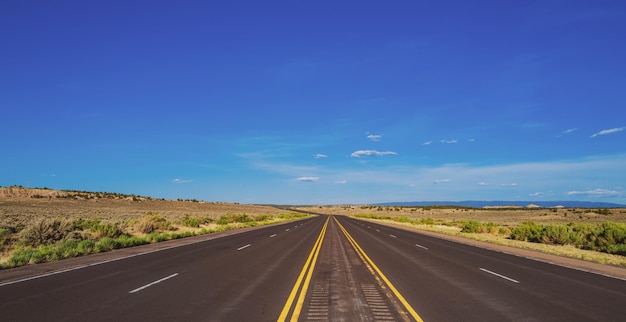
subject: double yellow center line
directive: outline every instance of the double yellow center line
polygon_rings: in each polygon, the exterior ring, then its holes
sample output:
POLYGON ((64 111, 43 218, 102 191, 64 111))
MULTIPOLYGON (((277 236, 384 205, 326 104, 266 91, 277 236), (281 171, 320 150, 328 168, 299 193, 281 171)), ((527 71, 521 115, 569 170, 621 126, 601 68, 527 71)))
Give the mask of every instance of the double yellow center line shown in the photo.
POLYGON ((404 307, 409 314, 414 320, 419 322, 423 322, 422 318, 416 312, 401 294, 389 280, 358 244, 354 239, 347 231, 339 222, 336 218, 334 218, 336 222, 355 250, 359 256, 363 260, 370 271, 378 280, 379 277, 389 289, 400 302, 404 307))
POLYGON ((293 305, 298 289, 301 289, 291 317, 291 321, 297 321, 304 303, 305 298, 314 268, 318 257, 330 218, 329 215, 310 253, 288 298, 278 319, 278 321, 286 321, 289 313, 293 305))
MULTIPOLYGON (((278 319, 279 322, 287 321, 289 313, 292 311, 290 321, 297 321, 300 315, 313 272, 315 266, 318 258, 321 247, 331 216, 328 217, 306 261, 278 319), (298 295, 296 302, 296 294, 298 295)), ((341 225, 337 219, 333 218, 357 253, 370 271, 383 287, 383 283, 394 295, 404 307, 406 311, 415 321, 423 322, 422 319, 377 266, 369 257, 342 225, 341 225)))

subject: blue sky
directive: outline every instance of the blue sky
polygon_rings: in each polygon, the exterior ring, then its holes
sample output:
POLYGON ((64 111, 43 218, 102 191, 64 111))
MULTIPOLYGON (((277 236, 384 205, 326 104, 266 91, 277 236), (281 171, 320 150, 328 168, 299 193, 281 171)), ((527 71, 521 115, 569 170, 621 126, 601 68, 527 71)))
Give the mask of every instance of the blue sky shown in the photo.
POLYGON ((581 200, 626 203, 626 2, 620 1, 543 1, 112 1, 13 1, 0 3, 0 125, 3 136, 0 163, 0 185, 120 192, 158 197, 246 203, 322 204, 451 200, 581 200))

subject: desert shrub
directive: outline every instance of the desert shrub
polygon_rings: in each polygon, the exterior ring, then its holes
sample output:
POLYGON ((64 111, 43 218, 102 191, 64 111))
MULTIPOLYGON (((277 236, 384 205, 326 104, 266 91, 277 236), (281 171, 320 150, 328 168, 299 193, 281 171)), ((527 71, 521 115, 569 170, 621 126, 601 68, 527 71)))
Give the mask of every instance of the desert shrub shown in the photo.
POLYGON ((136 227, 140 232, 148 234, 157 231, 174 230, 174 228, 170 222, 166 219, 157 213, 148 212, 144 218, 138 221, 136 227))
POLYGON ((595 228, 588 236, 589 247, 604 252, 615 254, 626 255, 626 224, 622 223, 605 222, 595 228))
POLYGON ((479 233, 480 231, 481 223, 477 221, 473 220, 470 220, 462 225, 461 230, 461 232, 468 233, 479 233))
POLYGON ((109 223, 97 223, 90 228, 91 231, 95 233, 98 237, 102 238, 103 237, 116 238, 122 235, 122 231, 117 225, 109 223))
POLYGON ((510 238, 516 240, 535 242, 541 242, 542 227, 533 222, 526 222, 521 225, 515 228, 511 233, 510 238))
POLYGON ((3 250, 5 245, 9 244, 12 234, 13 234, 11 229, 7 227, 0 227, 0 251, 2 251, 3 250))
POLYGON ((263 215, 259 215, 255 217, 254 216, 254 220, 258 222, 264 221, 268 221, 273 219, 275 217, 269 214, 261 214, 263 215))
POLYGON ((200 221, 196 218, 189 217, 188 215, 184 215, 186 216, 182 219, 181 220, 181 224, 184 226, 195 228, 199 228, 200 226, 200 221))
POLYGON ((29 246, 50 245, 62 240, 73 230, 71 223, 58 219, 50 221, 48 220, 42 220, 31 226, 24 229, 21 234, 21 240, 23 244, 29 246))
POLYGON ((246 223, 253 222, 254 218, 244 213, 245 214, 227 214, 220 217, 216 222, 219 225, 226 225, 230 223, 246 223))
POLYGON ((567 225, 549 225, 543 226, 532 223, 526 223, 515 228, 510 235, 511 239, 521 240, 541 243, 561 245, 572 245, 580 248, 613 254, 626 255, 626 223, 605 222, 605 223, 593 225, 589 224, 579 224, 571 223, 567 225))
POLYGON ((199 228, 201 224, 202 225, 210 223, 214 220, 213 219, 209 217, 190 217, 189 215, 185 215, 181 220, 181 225, 188 227, 197 228, 199 228))
POLYGON ((411 221, 411 219, 406 216, 398 216, 400 217, 395 217, 393 220, 397 222, 404 223, 410 223, 411 221))
POLYGON ((433 219, 429 218, 424 218, 419 221, 420 224, 430 225, 434 225, 435 223, 435 221, 433 219))

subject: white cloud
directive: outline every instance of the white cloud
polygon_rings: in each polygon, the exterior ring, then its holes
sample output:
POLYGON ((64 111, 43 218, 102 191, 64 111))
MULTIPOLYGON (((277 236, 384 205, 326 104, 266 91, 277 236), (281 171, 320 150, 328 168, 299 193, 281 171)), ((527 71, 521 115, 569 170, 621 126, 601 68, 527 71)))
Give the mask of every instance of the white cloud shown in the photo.
POLYGON ((538 197, 543 195, 543 193, 541 192, 537 192, 529 194, 529 196, 534 197, 538 197))
POLYGON ((450 179, 438 179, 433 181, 434 184, 445 183, 450 182, 450 179))
POLYGON ((319 179, 319 177, 312 177, 308 176, 310 177, 300 177, 295 179, 296 181, 303 182, 317 182, 319 179))
POLYGON ((434 142, 430 141, 427 141, 422 144, 426 145, 430 145, 434 142))
POLYGON ((569 134, 578 130, 578 128, 572 128, 561 132, 561 134, 569 134))
POLYGON ((598 136, 610 134, 619 132, 623 131, 626 127, 622 127, 620 128, 615 128, 611 129, 603 130, 592 135, 591 134, 591 138, 597 137, 598 136))
POLYGON ((376 157, 387 155, 396 155, 397 153, 389 151, 384 152, 380 152, 375 150, 358 150, 360 151, 356 151, 351 154, 351 158, 352 157, 375 156, 376 157))
POLYGON ((475 142, 475 139, 471 138, 467 140, 469 141, 467 142, 475 142))
POLYGON ((368 139, 372 141, 380 141, 382 139, 382 135, 371 134, 367 136, 368 139))
POLYGON ((313 157, 317 159, 323 158, 327 158, 328 156, 323 154, 319 154, 319 152, 317 155, 316 153, 313 157))
POLYGON ((617 196, 621 195, 621 192, 615 190, 601 189, 589 189, 591 190, 577 191, 570 191, 566 194, 569 195, 585 195, 591 197, 598 197, 613 196, 617 196))
POLYGON ((451 140, 442 140, 439 142, 443 143, 448 144, 453 144, 458 143, 458 140, 453 139, 451 140))
POLYGON ((483 182, 479 182, 478 185, 481 186, 488 186, 488 183, 483 182))
POLYGON ((335 184, 346 184, 347 182, 347 180, 339 180, 341 181, 336 181, 335 184))
POLYGON ((519 185, 516 183, 510 183, 508 184, 501 184, 501 186, 506 187, 516 187, 519 185))
POLYGON ((193 182, 193 180, 191 179, 181 179, 177 178, 172 180, 172 183, 179 184, 184 184, 193 182))

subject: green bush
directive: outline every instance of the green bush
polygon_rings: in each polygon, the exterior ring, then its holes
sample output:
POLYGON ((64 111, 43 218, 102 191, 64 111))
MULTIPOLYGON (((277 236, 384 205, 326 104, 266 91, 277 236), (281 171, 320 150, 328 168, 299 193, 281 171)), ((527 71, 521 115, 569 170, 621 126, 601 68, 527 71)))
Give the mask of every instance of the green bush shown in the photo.
POLYGON ((94 252, 95 250, 95 245, 97 243, 93 240, 88 239, 86 240, 79 241, 76 247, 77 252, 83 255, 89 254, 94 252))
POLYGON ((515 228, 511 233, 510 237, 511 239, 550 244, 561 245, 572 245, 580 248, 604 252, 612 254, 626 255, 626 223, 605 222, 605 223, 593 225, 589 224, 577 224, 571 223, 567 225, 549 225, 543 226, 532 223, 525 223, 515 228))
POLYGON ((107 237, 104 237, 96 242, 95 245, 95 251, 98 252, 103 252, 110 251, 116 249, 121 248, 121 246, 120 242, 115 239, 107 237))
POLYGON ((6 265, 8 267, 14 267, 23 266, 32 263, 39 263, 44 261, 45 259, 39 251, 30 247, 18 250, 13 253, 13 255, 7 260, 6 265))
POLYGON ((515 228, 511 233, 510 238, 516 240, 528 241, 533 242, 537 242, 537 243, 541 242, 542 226, 538 225, 533 222, 526 222, 521 225, 515 228))
POLYGON ((461 232, 468 233, 479 233, 480 231, 481 226, 482 226, 480 222, 474 220, 470 220, 462 225, 462 227, 461 232))

